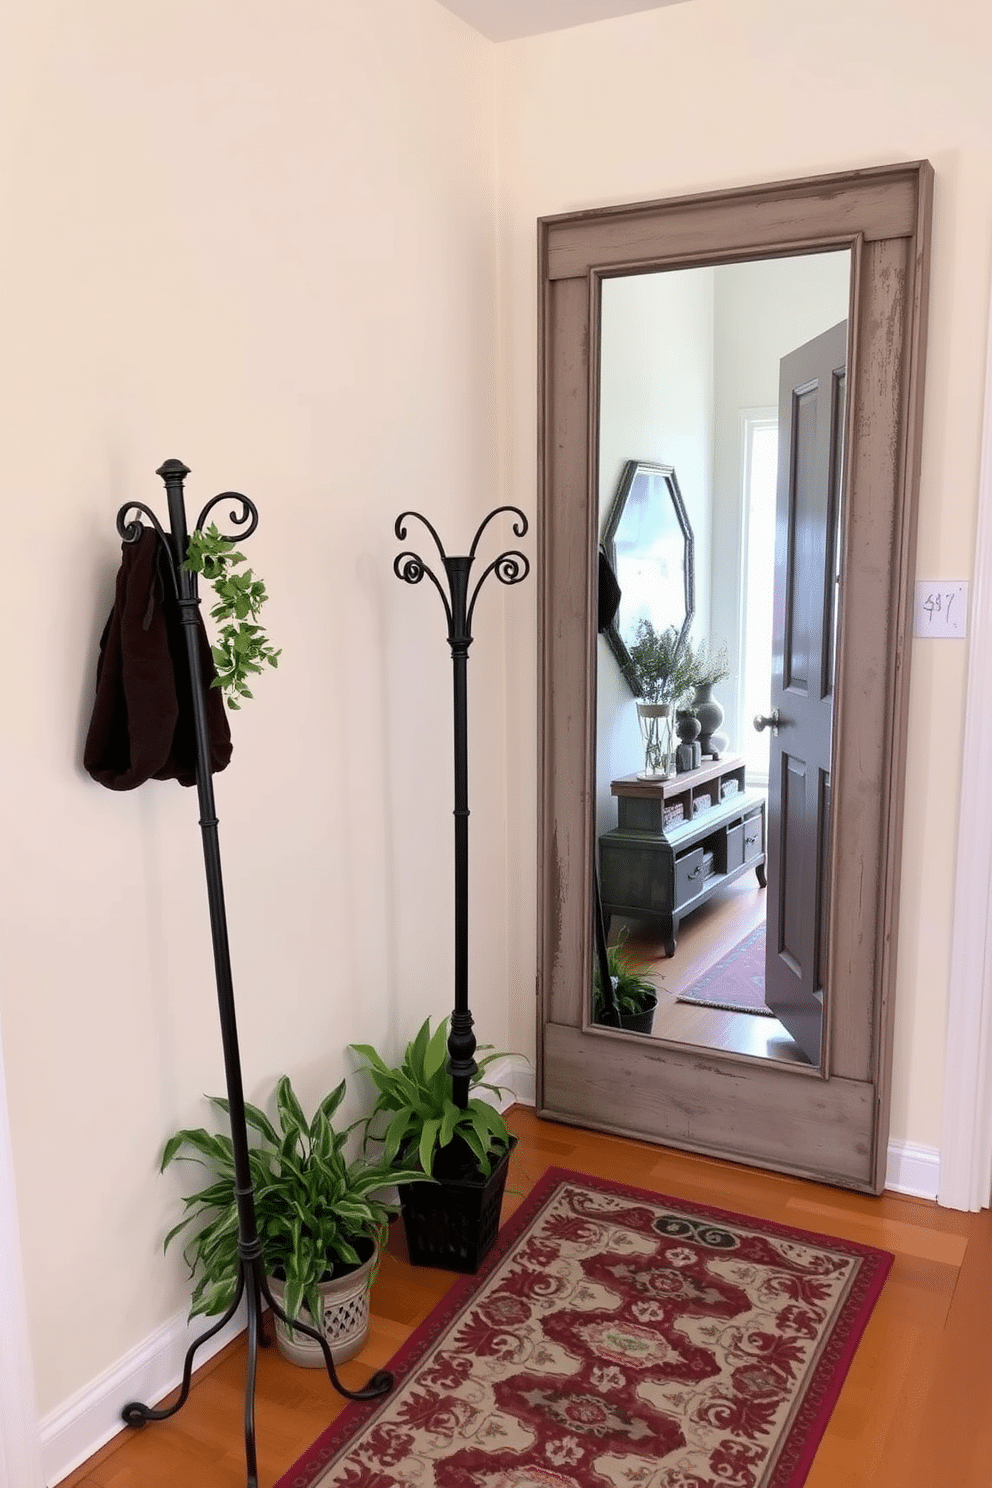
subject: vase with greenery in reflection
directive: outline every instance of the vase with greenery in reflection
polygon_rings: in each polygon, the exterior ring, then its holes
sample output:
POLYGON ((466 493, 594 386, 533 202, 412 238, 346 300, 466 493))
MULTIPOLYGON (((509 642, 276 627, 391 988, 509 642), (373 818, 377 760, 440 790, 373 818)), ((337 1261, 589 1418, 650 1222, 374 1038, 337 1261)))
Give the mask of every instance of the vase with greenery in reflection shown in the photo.
POLYGON ((708 643, 702 642, 696 654, 697 675, 691 705, 691 711, 699 721, 701 726, 698 740, 702 755, 718 759, 726 750, 728 742, 726 735, 720 732, 725 716, 723 705, 713 695, 713 687, 730 675, 730 670, 727 649, 725 645, 715 649, 708 643))
POLYGON ((648 618, 638 621, 629 653, 638 691, 638 714, 644 745, 644 767, 641 778, 665 780, 674 772, 674 718, 679 702, 696 687, 698 680, 695 654, 687 640, 682 640, 674 625, 658 632, 648 618))

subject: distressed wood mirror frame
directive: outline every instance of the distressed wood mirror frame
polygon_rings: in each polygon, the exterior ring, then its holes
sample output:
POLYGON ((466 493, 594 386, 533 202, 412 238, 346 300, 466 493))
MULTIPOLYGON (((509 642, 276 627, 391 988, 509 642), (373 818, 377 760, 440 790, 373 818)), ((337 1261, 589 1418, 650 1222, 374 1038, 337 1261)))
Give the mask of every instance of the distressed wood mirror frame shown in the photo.
POLYGON ((885 1176, 915 546, 933 172, 925 161, 729 191, 555 216, 539 221, 540 615, 541 697, 538 1112, 549 1117, 879 1193, 885 1176), (603 278, 661 269, 837 249, 851 250, 846 467, 842 506, 843 591, 836 678, 824 1059, 820 1069, 759 1061, 593 1027, 588 1019, 593 955, 591 892, 594 848, 595 650, 600 289, 603 278))

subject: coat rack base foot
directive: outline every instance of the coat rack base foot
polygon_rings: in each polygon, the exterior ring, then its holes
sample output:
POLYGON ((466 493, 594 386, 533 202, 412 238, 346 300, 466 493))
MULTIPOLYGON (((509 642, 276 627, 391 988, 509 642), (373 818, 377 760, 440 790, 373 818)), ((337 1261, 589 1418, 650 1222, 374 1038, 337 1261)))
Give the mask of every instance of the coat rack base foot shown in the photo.
MULTIPOLYGON (((127 1426, 137 1430, 151 1422, 170 1419, 184 1406, 190 1394, 195 1356, 200 1348, 219 1332, 234 1317, 246 1293, 248 1297, 248 1355, 246 1367, 244 1422, 247 1467, 246 1488, 259 1488, 255 1444, 255 1385, 259 1347, 268 1347, 269 1341, 265 1330, 262 1298, 274 1315, 287 1323, 291 1322, 272 1294, 258 1257, 241 1263, 235 1296, 227 1311, 197 1338, 187 1351, 178 1396, 171 1404, 161 1407, 152 1407, 142 1402, 132 1401, 123 1406, 121 1416, 127 1426)), ((293 1328, 318 1342, 322 1350, 329 1381, 337 1392, 352 1401, 370 1401, 387 1394, 393 1388, 394 1378, 388 1370, 376 1371, 361 1390, 349 1390, 339 1380, 327 1340, 317 1329, 293 1319, 293 1328)))

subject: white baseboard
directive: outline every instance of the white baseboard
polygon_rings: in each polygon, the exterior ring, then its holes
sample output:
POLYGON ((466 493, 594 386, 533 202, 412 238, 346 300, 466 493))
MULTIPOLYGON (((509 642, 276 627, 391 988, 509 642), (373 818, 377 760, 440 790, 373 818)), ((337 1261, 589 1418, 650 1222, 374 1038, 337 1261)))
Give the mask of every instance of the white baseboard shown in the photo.
MULTIPOLYGON (((154 1404, 174 1390, 181 1381, 186 1351, 212 1320, 199 1318, 191 1325, 184 1315, 169 1321, 40 1422, 42 1467, 47 1488, 52 1488, 122 1430, 126 1430, 121 1418, 122 1407, 132 1399, 154 1404)), ((194 1368, 201 1366, 246 1327, 243 1304, 235 1318, 196 1352, 194 1368)))
POLYGON ((940 1153, 938 1149, 921 1146, 913 1143, 891 1141, 888 1145, 885 1187, 889 1190, 921 1198, 935 1200, 938 1194, 940 1173, 940 1153))
POLYGON ((502 1094, 497 1096, 482 1092, 502 1111, 514 1104, 521 1104, 533 1107, 536 1102, 535 1072, 529 1062, 520 1056, 506 1055, 497 1060, 485 1070, 485 1082, 503 1087, 502 1094))

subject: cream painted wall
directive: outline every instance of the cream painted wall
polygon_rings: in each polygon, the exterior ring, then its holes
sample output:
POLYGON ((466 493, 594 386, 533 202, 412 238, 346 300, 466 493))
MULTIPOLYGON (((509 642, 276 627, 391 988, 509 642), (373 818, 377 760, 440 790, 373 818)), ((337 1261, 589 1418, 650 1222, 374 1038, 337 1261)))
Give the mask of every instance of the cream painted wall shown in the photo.
MULTIPOLYGON (((509 490, 531 490, 535 480, 536 414, 534 349, 536 334, 535 220, 543 214, 925 157, 936 167, 936 201, 919 540, 920 577, 969 577, 973 556, 992 224, 992 126, 985 63, 992 41, 992 14, 964 0, 937 8, 927 0, 838 0, 826 10, 799 9, 785 0, 700 0, 686 5, 509 44, 499 50, 505 424, 504 479, 509 490)), ((965 656, 963 645, 916 642, 913 657, 891 1137, 933 1148, 938 1145, 957 818, 965 656)))
MULTIPOLYGON (((216 787, 247 1093, 261 1099, 284 1070, 310 1103, 353 1065, 344 1046, 361 1038, 396 1053, 425 1015, 451 1009, 451 691, 443 612, 433 589, 402 586, 392 574, 394 517, 407 506, 431 516, 452 551, 463 551, 497 496, 494 47, 429 0, 93 0, 39 0, 6 21, 12 86, 0 103, 0 423, 4 524, 1 583, 7 640, 0 916, 8 1096, 40 1409, 50 1411, 183 1309, 189 1292, 180 1256, 161 1257, 162 1236, 176 1217, 181 1177, 156 1173, 164 1137, 207 1116, 201 1096, 223 1086, 195 795, 167 782, 115 796, 81 771, 97 650, 120 553, 114 513, 130 497, 166 510, 155 466, 174 455, 188 463, 191 516, 218 490, 243 488, 262 515, 249 557, 272 594, 265 618, 284 659, 234 721, 235 757, 216 787)), ((509 1045, 506 858, 533 849, 529 818, 505 803, 503 626, 529 637, 527 613, 499 594, 479 600, 470 674, 473 802, 472 995, 481 1039, 509 1045)))

